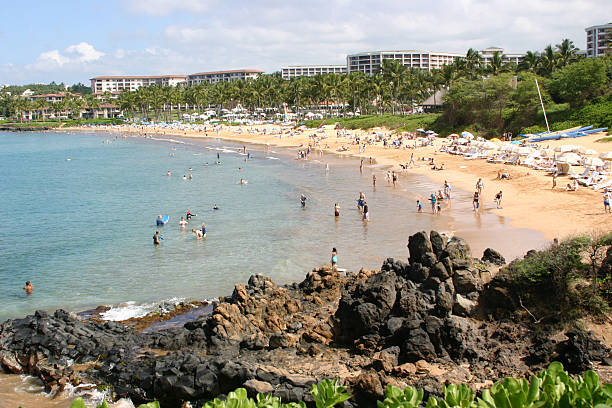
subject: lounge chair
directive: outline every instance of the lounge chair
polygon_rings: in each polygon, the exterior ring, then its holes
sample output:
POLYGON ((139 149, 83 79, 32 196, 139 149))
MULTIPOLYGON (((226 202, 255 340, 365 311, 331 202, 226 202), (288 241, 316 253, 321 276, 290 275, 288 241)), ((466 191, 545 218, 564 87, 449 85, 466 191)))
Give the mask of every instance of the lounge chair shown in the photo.
POLYGON ((587 167, 586 167, 584 172, 582 174, 578 174, 570 173, 569 175, 570 179, 580 179, 587 178, 590 172, 591 172, 591 168, 587 167))
POLYGON ((582 185, 586 186, 590 186, 596 184, 599 177, 599 173, 595 170, 589 177, 580 179, 577 179, 577 182, 582 185))
POLYGON ((517 154, 514 155, 506 160, 504 163, 507 164, 511 165, 515 165, 519 162, 520 156, 517 154))
POLYGON ((594 185, 593 186, 593 190, 597 190, 607 188, 612 186, 612 178, 607 178, 607 179, 598 183, 594 185))
POLYGON ((509 154, 505 153, 504 153, 489 159, 486 161, 493 163, 503 163, 509 156, 509 154))

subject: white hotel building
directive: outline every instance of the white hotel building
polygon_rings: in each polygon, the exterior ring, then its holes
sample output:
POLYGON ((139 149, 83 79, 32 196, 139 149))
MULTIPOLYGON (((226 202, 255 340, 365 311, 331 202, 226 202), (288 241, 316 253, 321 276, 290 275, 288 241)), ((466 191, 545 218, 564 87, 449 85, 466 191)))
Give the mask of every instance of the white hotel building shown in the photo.
POLYGON ((587 36, 586 46, 587 44, 586 53, 587 57, 597 57, 612 53, 612 23, 608 23, 608 24, 592 26, 585 29, 587 36))
POLYGON ((496 51, 499 55, 503 57, 502 63, 504 64, 513 63, 517 65, 519 64, 521 60, 524 56, 524 54, 518 54, 512 53, 508 54, 504 54, 504 49, 497 47, 489 47, 479 52, 483 60, 485 66, 489 65, 496 51))
POLYGON ((282 78, 286 80, 298 77, 307 76, 312 76, 332 73, 341 74, 347 74, 347 65, 297 65, 295 66, 282 67, 281 70, 282 78))
POLYGON ((187 76, 183 75, 163 75, 159 76, 102 76, 91 78, 91 83, 92 93, 98 95, 108 92, 115 95, 124 90, 135 91, 141 87, 147 87, 152 85, 169 86, 175 86, 181 84, 185 84, 187 80, 187 76))
POLYGON ((366 74, 376 74, 382 65, 382 61, 386 59, 399 61, 404 65, 411 68, 416 68, 430 71, 433 69, 438 69, 444 65, 451 64, 459 58, 465 57, 465 54, 451 53, 443 53, 427 51, 410 50, 406 51, 379 51, 358 53, 347 56, 347 72, 362 72, 366 74))
POLYGON ((223 71, 203 72, 191 74, 187 76, 187 85, 191 86, 206 82, 213 84, 219 82, 224 82, 237 80, 255 79, 264 72, 263 71, 251 69, 244 69, 240 70, 229 70, 223 71))

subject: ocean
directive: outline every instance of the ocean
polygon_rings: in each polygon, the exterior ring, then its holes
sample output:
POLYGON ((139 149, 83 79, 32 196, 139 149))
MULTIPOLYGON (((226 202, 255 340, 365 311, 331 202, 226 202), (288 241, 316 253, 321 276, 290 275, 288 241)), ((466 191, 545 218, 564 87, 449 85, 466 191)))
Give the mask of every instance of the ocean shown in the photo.
POLYGON ((507 220, 487 211, 494 203, 485 203, 485 211, 476 216, 471 209, 471 193, 456 191, 452 209, 443 208, 442 214, 433 216, 425 203, 423 214, 416 214, 416 199, 426 203, 428 194, 441 188, 420 175, 402 175, 397 188, 386 182, 383 167, 367 165, 361 175, 358 159, 313 153, 308 161, 295 160, 297 149, 248 145, 249 161, 242 151, 243 145, 215 139, 146 138, 102 132, 43 132, 35 133, 0 133, 0 155, 2 232, 0 239, 0 320, 24 316, 38 309, 80 311, 102 305, 113 306, 104 318, 114 320, 144 315, 163 301, 201 300, 230 295, 235 283, 245 283, 253 273, 269 275, 279 284, 302 280, 309 270, 329 262, 333 246, 338 250, 339 266, 351 270, 378 268, 386 257, 408 258, 407 237, 417 231, 435 229, 467 238, 476 256, 495 241, 506 257, 517 257, 529 249, 545 245, 545 238, 537 232, 510 228, 507 220), (370 211, 370 222, 363 222, 355 204, 361 190, 365 192, 370 211), (206 223, 207 237, 198 241, 190 230, 206 223), (189 210, 196 215, 185 229, 179 228, 178 221, 189 210), (169 223, 159 229, 154 223, 158 214, 170 215, 169 223), (156 229, 161 230, 162 244, 155 248, 152 238, 156 229), (22 289, 26 280, 36 287, 29 297, 22 289), (334 203, 340 203, 341 217, 334 218, 334 203), (308 197, 305 208, 300 205, 300 193, 308 197), (372 173, 377 174, 377 189, 372 188, 372 173))

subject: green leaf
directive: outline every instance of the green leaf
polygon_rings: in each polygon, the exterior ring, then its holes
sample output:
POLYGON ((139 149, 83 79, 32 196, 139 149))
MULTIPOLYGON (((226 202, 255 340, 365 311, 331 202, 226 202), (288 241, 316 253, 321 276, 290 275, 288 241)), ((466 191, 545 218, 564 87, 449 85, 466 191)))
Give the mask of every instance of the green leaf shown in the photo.
POLYGON ((70 408, 87 408, 82 398, 80 397, 78 398, 77 398, 71 403, 70 408))
POLYGON ((160 406, 159 402, 155 401, 154 402, 150 402, 146 404, 142 404, 137 407, 139 408, 160 408, 160 406))

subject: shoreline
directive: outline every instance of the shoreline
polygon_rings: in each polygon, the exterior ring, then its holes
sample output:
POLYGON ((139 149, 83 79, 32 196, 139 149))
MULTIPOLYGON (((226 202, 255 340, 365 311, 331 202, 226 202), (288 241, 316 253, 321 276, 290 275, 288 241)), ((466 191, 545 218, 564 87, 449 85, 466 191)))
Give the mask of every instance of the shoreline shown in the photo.
MULTIPOLYGON (((445 139, 436 139, 434 145, 413 149, 396 149, 383 146, 379 143, 367 146, 367 150, 360 153, 350 139, 335 136, 336 130, 326 129, 320 150, 340 156, 362 158, 366 167, 371 167, 369 160, 370 156, 381 169, 389 167, 398 171, 401 184, 402 174, 410 173, 422 175, 441 187, 446 180, 450 185, 469 192, 473 190, 478 178, 483 178, 484 186, 481 202, 484 210, 508 219, 512 227, 537 231, 541 233, 549 240, 580 234, 595 233, 612 228, 612 216, 602 220, 600 193, 583 188, 576 192, 567 192, 559 187, 567 184, 566 177, 559 177, 557 189, 552 191, 550 178, 534 170, 520 166, 491 164, 483 160, 466 160, 462 157, 438 152, 445 139), (434 158, 438 164, 445 163, 445 171, 432 171, 426 160, 421 162, 420 158, 434 158), (494 195, 501 190, 504 195, 502 209, 497 209, 493 203, 494 195), (497 172, 502 169, 511 172, 512 180, 496 180, 497 172), (409 162, 412 153, 415 157, 415 166, 406 170, 399 168, 400 164, 409 162), (338 146, 348 146, 348 151, 337 151, 338 146)), ((64 128, 57 131, 106 131, 135 134, 151 134, 196 139, 210 138, 257 145, 293 148, 307 147, 311 136, 323 131, 310 128, 301 135, 291 136, 260 133, 262 129, 271 130, 272 126, 256 125, 234 129, 224 127, 219 131, 204 132, 191 130, 141 129, 130 127, 78 127, 64 128)), ((350 134, 366 135, 372 132, 354 131, 350 134)), ((376 181, 384 183, 383 176, 376 181)), ((574 144, 580 140, 571 140, 574 144)))

